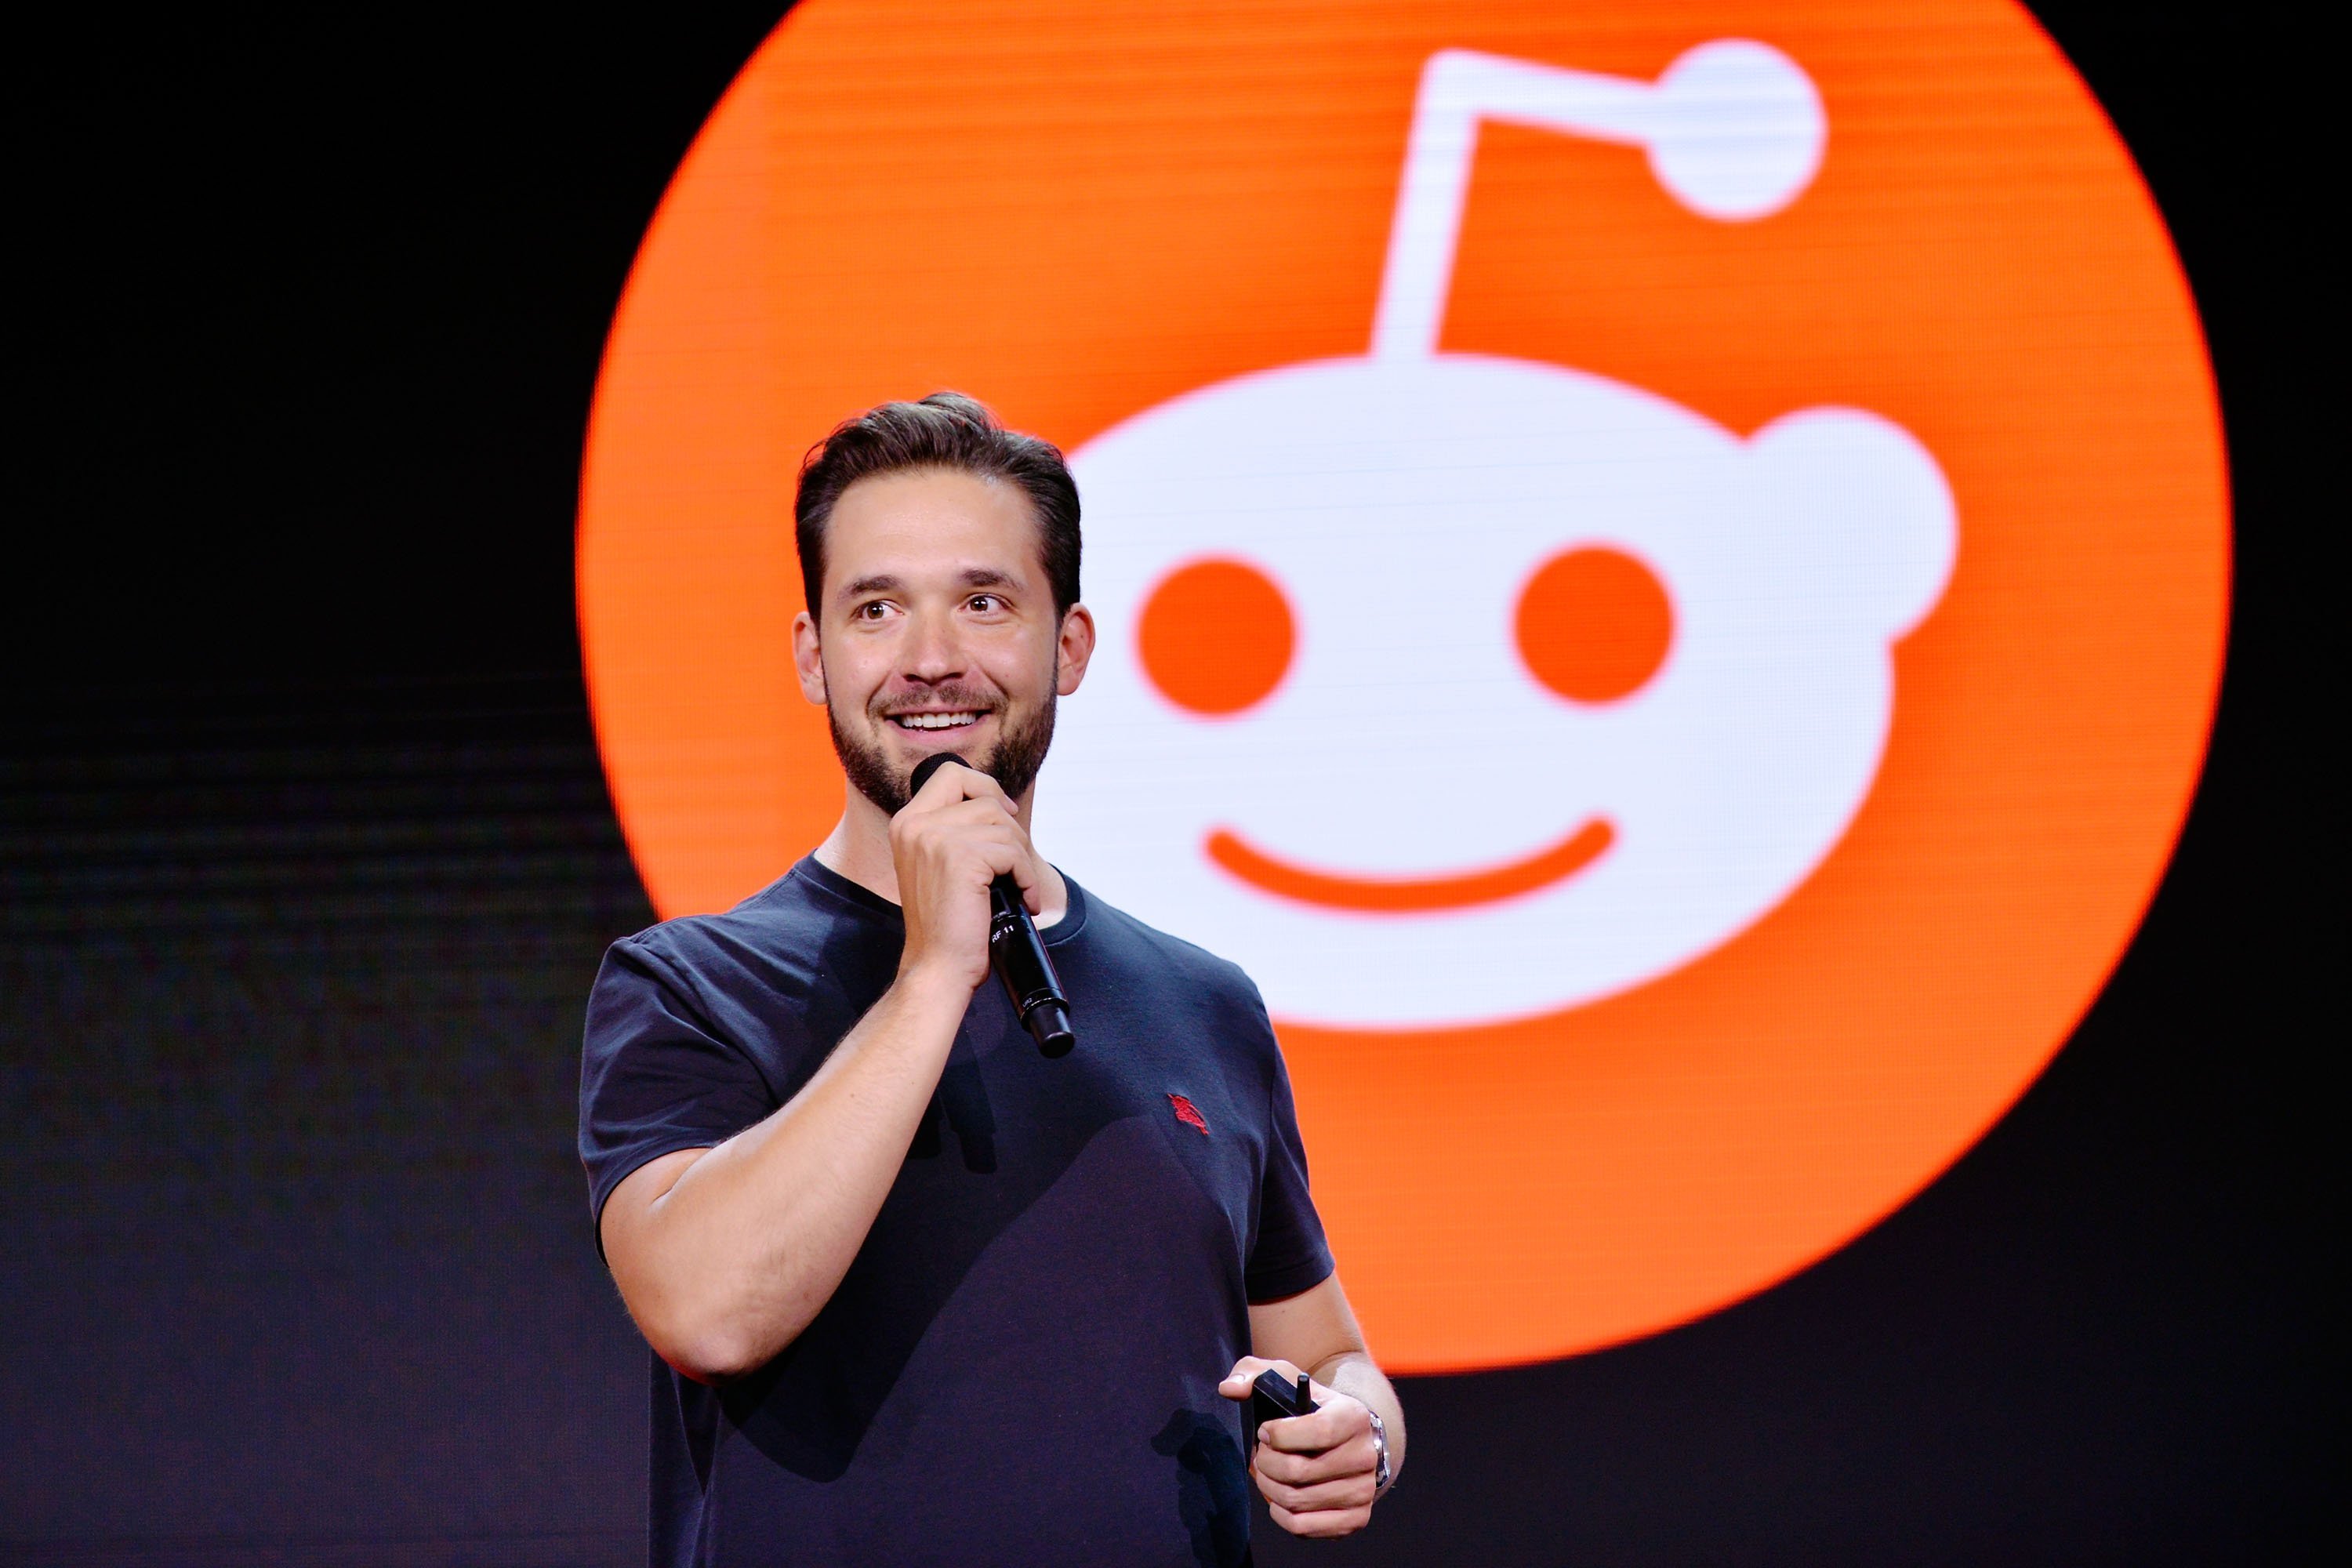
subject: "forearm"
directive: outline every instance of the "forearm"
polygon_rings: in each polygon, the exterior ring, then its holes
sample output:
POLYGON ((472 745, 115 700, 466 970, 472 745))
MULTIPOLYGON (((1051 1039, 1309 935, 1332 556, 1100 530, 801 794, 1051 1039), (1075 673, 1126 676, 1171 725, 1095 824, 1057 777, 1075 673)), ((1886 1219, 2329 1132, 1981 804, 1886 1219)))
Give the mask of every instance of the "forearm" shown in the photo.
POLYGON ((752 1370, 773 1357, 804 1329, 839 1286, 890 1189, 932 1094, 970 997, 969 988, 913 974, 903 976, 847 1036, 806 1086, 772 1116, 694 1160, 629 1216, 625 1246, 608 1226, 607 1251, 624 1297, 656 1351, 690 1375, 712 1381, 752 1370))
POLYGON ((1328 1357, 1318 1365, 1305 1369, 1318 1382, 1359 1400, 1381 1417, 1387 1438, 1391 1480, 1402 1470, 1406 1445, 1406 1429, 1401 1404, 1391 1384, 1367 1352, 1349 1349, 1328 1357))

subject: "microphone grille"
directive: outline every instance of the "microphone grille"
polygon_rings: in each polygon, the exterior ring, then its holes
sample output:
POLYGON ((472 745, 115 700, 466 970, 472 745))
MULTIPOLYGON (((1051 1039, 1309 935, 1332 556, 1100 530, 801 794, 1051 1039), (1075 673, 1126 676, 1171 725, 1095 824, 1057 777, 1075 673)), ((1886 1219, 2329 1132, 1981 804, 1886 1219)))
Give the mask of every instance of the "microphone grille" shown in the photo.
POLYGON ((938 753, 926 757, 917 763, 910 775, 908 793, 910 796, 919 793, 941 768, 951 763, 969 766, 963 758, 952 752, 938 753))

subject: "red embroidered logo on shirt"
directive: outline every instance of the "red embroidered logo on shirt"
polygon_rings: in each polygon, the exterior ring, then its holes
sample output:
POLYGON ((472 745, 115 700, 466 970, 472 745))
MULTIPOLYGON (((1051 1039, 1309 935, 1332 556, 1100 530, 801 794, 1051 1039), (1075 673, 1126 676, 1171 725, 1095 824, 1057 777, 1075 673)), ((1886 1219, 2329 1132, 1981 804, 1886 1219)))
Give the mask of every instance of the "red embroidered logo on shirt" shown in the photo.
POLYGON ((1174 1114, 1179 1121, 1196 1129, 1204 1136, 1209 1135, 1210 1130, 1204 1119, 1191 1100, 1183 1095, 1171 1092, 1169 1096, 1174 1114))

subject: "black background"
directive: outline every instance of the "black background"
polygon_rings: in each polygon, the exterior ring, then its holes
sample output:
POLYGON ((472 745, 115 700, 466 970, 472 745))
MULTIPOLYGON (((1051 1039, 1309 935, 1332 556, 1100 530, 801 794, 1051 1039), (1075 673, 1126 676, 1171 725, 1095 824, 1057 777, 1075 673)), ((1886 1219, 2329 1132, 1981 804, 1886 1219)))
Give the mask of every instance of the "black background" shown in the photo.
MULTIPOLYGON (((487 15, 469 11, 90 12, 15 37, 11 363, 21 403, 6 493, 0 697, 0 1556, 61 1563, 627 1563, 642 1556, 645 1361, 591 1247, 571 1133, 580 1004, 604 942, 651 919, 605 799, 579 676, 570 568, 580 441, 605 327, 646 221, 708 109, 778 16, 770 4, 487 15)), ((2341 493, 2319 478, 2339 396, 2315 233, 2340 195, 2303 65, 2319 51, 2286 7, 2054 5, 2036 8, 2130 142, 2167 215, 2206 318, 2229 423, 2238 513, 2236 616, 2211 761, 2172 870, 2114 982, 2046 1076, 1974 1152, 1890 1222, 1788 1284, 1695 1326, 1555 1366, 1406 1384, 1413 1461, 1366 1537, 1318 1552, 1259 1536, 1267 1563, 2197 1563, 2315 1557, 2341 1534, 2340 1204, 2329 1142, 2344 1119, 2314 1073, 2343 1043, 2315 1003, 2323 939, 2337 931, 2312 731, 2343 710, 2318 679, 2341 493)))

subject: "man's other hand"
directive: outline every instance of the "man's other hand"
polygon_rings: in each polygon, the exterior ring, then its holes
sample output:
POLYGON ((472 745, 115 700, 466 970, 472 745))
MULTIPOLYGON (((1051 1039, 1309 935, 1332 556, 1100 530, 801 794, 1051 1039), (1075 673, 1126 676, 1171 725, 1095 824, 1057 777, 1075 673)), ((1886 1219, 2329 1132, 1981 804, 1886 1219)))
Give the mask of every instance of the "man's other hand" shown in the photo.
MULTIPOLYGON (((1350 1534, 1368 1524, 1376 1491, 1377 1452, 1368 1407, 1356 1398, 1316 1382, 1309 1384, 1318 1408, 1308 1415, 1265 1422, 1258 1431, 1249 1468, 1276 1524, 1295 1535, 1327 1538, 1350 1534)), ((1271 1368, 1294 1386, 1301 1373, 1290 1362, 1244 1356, 1218 1388, 1223 1396, 1248 1405, 1255 1377, 1271 1368)))

